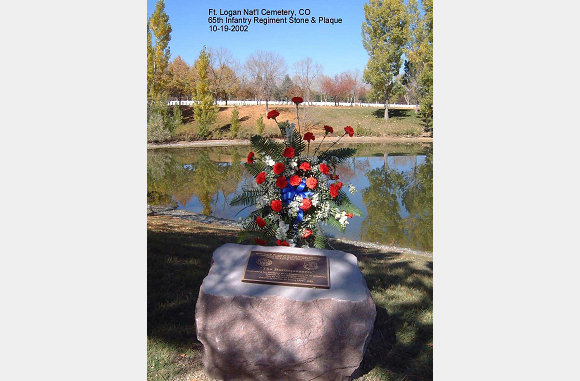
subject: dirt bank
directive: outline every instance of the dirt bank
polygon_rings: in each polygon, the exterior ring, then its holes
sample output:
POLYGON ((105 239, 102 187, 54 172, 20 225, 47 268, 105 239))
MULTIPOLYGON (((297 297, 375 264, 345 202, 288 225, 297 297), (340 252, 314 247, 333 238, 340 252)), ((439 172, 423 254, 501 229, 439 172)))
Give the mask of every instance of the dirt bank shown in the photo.
MULTIPOLYGON (((218 146, 243 145, 250 145, 250 141, 247 139, 237 139, 235 140, 215 140, 193 141, 182 141, 160 144, 149 143, 147 146, 148 149, 169 148, 209 147, 218 146)), ((433 137, 422 136, 423 137, 346 137, 340 142, 353 143, 433 143, 433 137)), ((323 143, 332 143, 340 137, 327 137, 323 143)), ((280 141, 282 139, 274 139, 280 141)))

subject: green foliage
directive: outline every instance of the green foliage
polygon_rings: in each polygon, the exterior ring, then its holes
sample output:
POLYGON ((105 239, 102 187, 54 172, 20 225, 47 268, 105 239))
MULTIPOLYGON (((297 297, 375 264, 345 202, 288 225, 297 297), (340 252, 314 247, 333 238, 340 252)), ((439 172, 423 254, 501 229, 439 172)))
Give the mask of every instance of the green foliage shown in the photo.
MULTIPOLYGON (((363 44, 369 55, 369 60, 364 71, 364 77, 365 81, 372 84, 372 96, 387 103, 392 93, 396 77, 402 64, 402 57, 409 38, 409 20, 406 7, 403 0, 370 0, 368 4, 364 4, 365 21, 362 26, 363 44)), ((385 112, 385 118, 388 118, 388 108, 385 112)))
POLYGON ((351 201, 347 194, 342 190, 340 190, 338 195, 336 199, 334 200, 334 204, 340 209, 345 211, 347 213, 351 213, 356 216, 362 216, 362 211, 355 206, 351 201))
POLYGON ((169 42, 171 38, 170 34, 172 30, 168 16, 165 12, 165 7, 164 0, 159 0, 156 4, 155 10, 148 22, 148 36, 147 55, 148 71, 149 99, 159 98, 162 94, 167 93, 168 74, 167 70, 170 54, 169 42), (151 31, 155 39, 155 44, 151 40, 151 31))
POLYGON ((172 137, 170 133, 165 127, 163 116, 158 114, 155 114, 148 118, 147 125, 147 138, 148 142, 163 142, 168 140, 172 137))
POLYGON ((313 246, 316 248, 322 249, 326 248, 328 240, 321 227, 319 223, 316 228, 313 232, 314 238, 314 242, 313 246))
POLYGON ((147 23, 147 96, 148 104, 152 99, 153 92, 154 72, 154 52, 152 42, 152 37, 150 25, 150 21, 148 18, 147 23))
POLYGON ((409 58, 418 89, 418 100, 420 107, 419 114, 424 124, 427 131, 432 130, 433 116, 433 0, 422 0, 424 12, 423 16, 419 11, 415 0, 411 0, 409 8, 412 22, 412 38, 406 53, 409 58))
POLYGON ((289 127, 291 127, 289 122, 285 121, 278 124, 281 134, 284 138, 284 143, 285 141, 286 146, 291 147, 290 146, 294 147, 295 151, 295 156, 299 156, 306 148, 306 144, 303 140, 301 135, 296 128, 293 130, 292 134, 289 138, 286 132, 289 127))
POLYGON ((194 96, 196 102, 194 108, 194 115, 199 124, 199 129, 198 133, 200 138, 204 139, 208 137, 210 126, 216 121, 218 109, 214 104, 214 100, 210 89, 208 75, 208 70, 210 62, 209 54, 206 51, 204 46, 201 52, 198 60, 195 65, 197 73, 198 79, 194 96))
MULTIPOLYGON (((147 138, 149 142, 157 142, 166 141, 170 139, 174 130, 177 126, 177 119, 171 114, 165 98, 162 98, 148 102, 147 119, 147 138)), ((181 119, 179 115, 179 119, 181 119)))
POLYGON ((283 152, 285 148, 285 145, 281 143, 278 143, 270 139, 263 137, 259 135, 255 135, 251 137, 251 142, 252 146, 257 152, 263 156, 268 155, 274 160, 281 160, 283 157, 283 152))
POLYGON ((255 177, 261 172, 265 170, 266 166, 264 163, 260 162, 255 162, 251 164, 247 163, 244 164, 246 169, 251 175, 255 177))
POLYGON ((181 110, 179 106, 175 105, 173 108, 173 114, 172 121, 170 129, 170 132, 174 132, 176 128, 180 126, 182 123, 182 114, 181 110))
POLYGON ((257 131, 258 135, 262 135, 264 131, 265 127, 265 125, 263 119, 263 115, 259 115, 261 116, 257 119, 257 131))
POLYGON ((231 137, 235 139, 237 135, 240 127, 239 111, 237 106, 235 106, 232 111, 230 125, 231 123, 230 131, 231 129, 231 137))
POLYGON ((336 165, 346 160, 351 157, 356 153, 356 149, 352 148, 345 147, 326 151, 318 156, 320 162, 324 160, 334 165, 336 165))
POLYGON ((344 232, 345 232, 345 230, 339 222, 334 216, 330 216, 326 222, 326 224, 334 228, 339 231, 344 232))
POLYGON ((230 206, 245 206, 254 205, 259 196, 262 194, 261 190, 257 188, 244 188, 241 194, 234 197, 230 202, 230 206))
POLYGON ((432 131, 433 123, 433 73, 432 62, 430 65, 426 65, 420 77, 421 88, 420 97, 420 106, 419 113, 425 125, 426 129, 432 131))

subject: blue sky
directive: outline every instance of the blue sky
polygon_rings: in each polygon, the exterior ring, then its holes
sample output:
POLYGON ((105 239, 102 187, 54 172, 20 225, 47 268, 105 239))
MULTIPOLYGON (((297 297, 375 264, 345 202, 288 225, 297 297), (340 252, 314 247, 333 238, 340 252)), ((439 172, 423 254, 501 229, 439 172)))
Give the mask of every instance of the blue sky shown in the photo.
MULTIPOLYGON (((368 56, 362 44, 361 27, 364 18, 363 5, 365 0, 333 1, 324 0, 310 1, 297 0, 293 1, 239 0, 225 0, 201 1, 195 0, 166 0, 165 6, 172 28, 170 46, 172 59, 179 55, 189 64, 193 63, 204 45, 214 48, 224 47, 230 50, 236 59, 243 64, 248 56, 257 50, 267 50, 275 52, 284 58, 290 74, 293 75, 292 64, 307 57, 322 65, 324 74, 332 75, 349 70, 360 69, 361 75, 368 60, 368 56), (208 24, 208 8, 214 8, 219 15, 219 9, 263 9, 290 9, 298 13, 298 9, 309 9, 314 17, 342 18, 342 24, 272 24, 266 25, 250 23, 248 32, 211 32, 208 24)), ((148 17, 154 12, 156 0, 148 0, 148 17)))

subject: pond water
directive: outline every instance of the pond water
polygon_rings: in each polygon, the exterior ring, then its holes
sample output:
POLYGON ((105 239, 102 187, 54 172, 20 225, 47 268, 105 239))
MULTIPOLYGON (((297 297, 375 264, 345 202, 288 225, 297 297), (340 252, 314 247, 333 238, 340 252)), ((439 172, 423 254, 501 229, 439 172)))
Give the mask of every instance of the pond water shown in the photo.
MULTIPOLYGON (((431 144, 352 144, 347 146, 358 149, 356 156, 341 164, 337 170, 343 183, 355 185, 358 191, 353 195, 348 194, 352 201, 363 213, 362 217, 353 217, 344 233, 329 227, 324 228, 330 235, 356 240, 372 242, 427 251, 432 251, 432 202, 433 176, 431 144)), ((221 147, 156 150, 149 150, 147 154, 147 193, 148 203, 154 205, 175 204, 177 208, 223 218, 236 219, 247 216, 253 209, 229 206, 230 200, 239 193, 243 184, 254 184, 254 178, 246 172, 242 163, 250 150, 250 146, 221 147)))

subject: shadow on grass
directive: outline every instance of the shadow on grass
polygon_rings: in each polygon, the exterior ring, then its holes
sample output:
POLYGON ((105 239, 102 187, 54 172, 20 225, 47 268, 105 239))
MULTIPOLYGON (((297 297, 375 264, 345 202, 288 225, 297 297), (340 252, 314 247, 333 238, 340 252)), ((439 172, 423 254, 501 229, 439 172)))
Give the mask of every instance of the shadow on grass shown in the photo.
MULTIPOLYGON (((399 253, 366 249, 343 243, 333 243, 335 248, 356 255, 376 305, 377 313, 372 339, 357 374, 360 379, 378 379, 397 380, 401 379, 422 380, 432 380, 432 277, 432 259, 418 260, 410 259, 399 253)), ((161 341, 175 353, 175 358, 179 358, 179 353, 192 350, 201 352, 202 348, 196 337, 195 322, 195 307, 202 280, 208 273, 213 250, 225 243, 236 241, 236 231, 201 229, 194 231, 181 231, 177 229, 159 229, 151 225, 148 229, 148 324, 147 329, 148 337, 161 341)), ((258 330, 260 322, 247 321, 258 330)), ((340 354, 339 348, 333 348, 332 342, 327 345, 340 354)), ((202 362, 198 361, 190 366, 200 367, 202 362)), ((278 345, 272 345, 275 350, 284 350, 278 345)), ((340 318, 333 324, 340 326, 340 318)))
POLYGON ((352 253, 356 256, 377 308, 377 314, 372 338, 357 374, 359 376, 372 372, 372 376, 385 377, 389 380, 409 379, 414 380, 432 380, 432 299, 433 295, 432 284, 432 259, 418 260, 405 260, 403 254, 395 252, 382 252, 372 249, 366 249, 342 243, 335 243, 334 248, 352 253))
MULTIPOLYGON (((389 112, 389 117, 392 118, 401 118, 410 117, 412 116, 411 112, 413 111, 411 110, 390 109, 389 112)), ((377 118, 384 119, 385 110, 386 109, 383 108, 375 110, 372 114, 377 118)))

